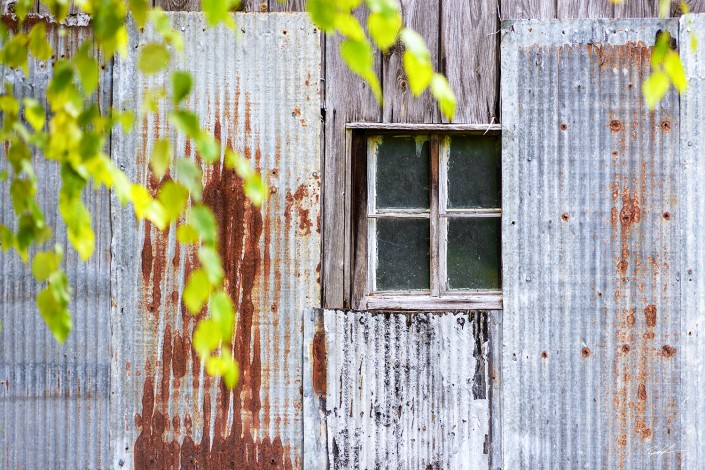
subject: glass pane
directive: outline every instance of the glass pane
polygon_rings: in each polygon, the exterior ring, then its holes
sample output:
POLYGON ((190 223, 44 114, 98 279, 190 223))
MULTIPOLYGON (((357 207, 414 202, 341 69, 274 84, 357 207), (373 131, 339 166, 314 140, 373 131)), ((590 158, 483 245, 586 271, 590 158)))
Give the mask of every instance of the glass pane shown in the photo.
POLYGON ((501 218, 454 218, 448 220, 447 272, 449 289, 475 289, 498 290, 500 286, 500 268, 501 218))
POLYGON ((429 142, 426 138, 416 137, 384 137, 378 146, 377 151, 376 186, 377 190, 376 197, 377 208, 393 209, 400 208, 408 209, 415 208, 427 209, 430 205, 429 191, 430 181, 430 165, 429 142))
POLYGON ((377 227, 377 265, 376 282, 377 290, 430 290, 430 227, 428 219, 378 219, 376 223, 377 227))
POLYGON ((496 136, 473 136, 471 137, 452 137, 450 143, 447 180, 448 184, 448 208, 500 208, 500 139, 496 136))

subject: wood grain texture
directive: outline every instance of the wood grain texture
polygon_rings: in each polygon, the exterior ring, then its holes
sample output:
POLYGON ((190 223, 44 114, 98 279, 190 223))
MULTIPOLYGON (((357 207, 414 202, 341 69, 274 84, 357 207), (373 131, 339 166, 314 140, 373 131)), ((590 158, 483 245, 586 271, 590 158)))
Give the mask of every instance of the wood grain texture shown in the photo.
POLYGON ((658 0, 626 0, 619 4, 614 5, 612 18, 641 18, 658 17, 658 0))
POLYGON ((241 0, 239 11, 248 12, 267 12, 269 7, 268 0, 241 0))
MULTIPOLYGON (((368 86, 349 70, 339 55, 339 45, 341 41, 339 37, 327 37, 325 57, 326 96, 325 101, 324 185, 323 224, 323 251, 322 286, 324 307, 342 307, 344 298, 344 269, 346 224, 350 224, 350 218, 346 216, 345 209, 349 194, 346 190, 350 176, 350 169, 347 162, 346 141, 346 122, 377 122, 381 121, 381 110, 368 86)), ((367 11, 361 9, 356 13, 362 24, 366 21, 367 11)), ((375 67, 378 74, 381 68, 378 53, 375 67)))
POLYGON ((287 0, 283 3, 277 0, 269 0, 269 11, 276 12, 306 12, 306 0, 287 0))
MULTIPOLYGON (((690 13, 701 13, 705 12, 705 0, 683 0, 688 6, 690 13)), ((680 1, 672 1, 671 10, 671 17, 677 17, 683 15, 680 6, 680 1)))
MULTIPOLYGON (((382 56, 383 93, 384 91, 383 122, 403 122, 408 123, 439 122, 440 115, 435 101, 427 89, 419 98, 414 97, 408 85, 408 80, 403 69, 403 56, 404 48, 402 43, 398 43, 382 56)), ((430 52, 434 69, 438 69, 439 29, 439 2, 423 0, 401 0, 401 7, 404 25, 417 31, 425 40, 430 52)))
POLYGON ((154 7, 160 7, 166 11, 200 11, 200 0, 154 0, 154 7))
POLYGON ((441 71, 445 73, 458 99, 458 104, 453 123, 496 123, 498 119, 498 85, 499 69, 498 50, 499 42, 498 0, 449 0, 442 2, 441 21, 441 71))
POLYGON ((561 19, 582 18, 609 18, 613 16, 614 12, 614 5, 608 0, 584 0, 582 1, 559 1, 557 5, 557 17, 561 19))
MULTIPOLYGON (((519 19, 551 19, 556 17, 556 10, 554 0, 505 0, 501 2, 501 16, 502 20, 519 19)), ((583 0, 573 0, 577 3, 583 0)))

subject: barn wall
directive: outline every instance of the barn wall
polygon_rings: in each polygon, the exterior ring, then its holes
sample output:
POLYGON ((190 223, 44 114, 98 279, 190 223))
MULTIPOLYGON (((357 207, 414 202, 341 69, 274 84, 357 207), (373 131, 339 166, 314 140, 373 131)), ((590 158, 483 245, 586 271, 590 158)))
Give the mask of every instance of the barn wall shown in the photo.
MULTIPOLYGON (((269 467, 300 468, 302 456, 302 318, 304 307, 320 305, 320 200, 319 33, 303 14, 237 15, 238 36, 223 27, 209 29, 201 13, 172 13, 171 24, 183 32, 185 50, 172 67, 190 69, 196 86, 186 105, 200 115, 202 125, 227 145, 251 160, 271 189, 269 200, 259 210, 246 201, 239 177, 217 165, 204 172, 204 202, 212 208, 220 224, 220 251, 226 273, 226 285, 239 313, 233 349, 241 371, 240 383, 232 393, 206 374, 190 344, 194 321, 181 302, 182 283, 196 262, 195 253, 176 244, 173 228, 162 235, 148 223, 138 222, 113 200, 113 278, 114 300, 112 335, 111 464, 116 467, 125 462, 138 468, 171 465, 187 468, 269 467)), ((113 134, 113 157, 129 176, 156 192, 160 183, 149 176, 148 163, 152 143, 159 137, 171 138, 177 155, 197 158, 192 144, 181 135, 177 137, 168 124, 167 105, 157 113, 143 116, 129 135, 113 134)), ((139 109, 145 92, 161 85, 169 74, 142 76, 136 65, 140 46, 155 37, 151 30, 142 36, 132 35, 128 59, 116 61, 114 75, 114 105, 122 109, 139 109)))
POLYGON ((653 113, 647 109, 642 98, 641 84, 651 71, 650 48, 659 29, 678 37, 678 20, 511 22, 504 26, 502 44, 503 156, 503 230, 504 302, 502 338, 502 391, 504 463, 506 468, 533 468, 557 466, 625 468, 677 467, 680 459, 681 373, 680 218, 679 95, 672 89, 653 113))
MULTIPOLYGON (((95 253, 89 263, 82 263, 67 241, 64 226, 57 207, 60 182, 53 176, 60 170, 56 164, 38 158, 34 163, 38 179, 38 203, 44 210, 47 223, 56 228, 56 242, 62 246, 66 255, 66 270, 74 290, 72 307, 74 331, 63 346, 58 345, 36 310, 35 296, 43 286, 36 283, 29 269, 14 252, 0 253, 0 468, 99 468, 108 466, 109 452, 110 344, 110 245, 111 227, 109 217, 101 216, 110 213, 110 200, 107 191, 86 191, 84 201, 95 217, 93 227, 96 237, 95 253)), ((29 79, 21 72, 0 68, 3 82, 14 83, 17 96, 34 96, 45 106, 43 101, 53 65, 29 61, 29 79)), ((82 42, 92 38, 91 28, 78 26, 65 28, 50 23, 47 30, 56 55, 68 55, 77 49, 82 42)), ((10 226, 13 213, 9 185, 2 182, 0 196, 0 221, 10 226)), ((101 79, 96 99, 104 112, 111 101, 110 65, 101 79)), ((8 169, 4 145, 0 150, 0 169, 8 169)))

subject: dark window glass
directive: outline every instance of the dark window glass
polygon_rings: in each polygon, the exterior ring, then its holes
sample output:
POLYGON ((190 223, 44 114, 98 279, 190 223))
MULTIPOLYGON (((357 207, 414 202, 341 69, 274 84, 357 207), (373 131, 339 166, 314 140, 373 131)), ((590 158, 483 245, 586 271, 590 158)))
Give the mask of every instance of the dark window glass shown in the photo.
POLYGON ((377 208, 386 209, 428 209, 430 205, 429 189, 430 183, 430 167, 429 144, 428 139, 412 137, 385 137, 378 146, 377 151, 376 185, 377 189, 376 200, 377 208))
POLYGON ((488 209, 500 207, 500 142, 498 137, 490 136, 475 136, 471 137, 451 137, 448 165, 448 208, 456 209, 479 208, 488 209))
POLYGON ((376 278, 377 290, 383 291, 398 290, 428 290, 430 286, 430 225, 428 219, 379 219, 376 221, 377 227, 377 269, 376 278))
POLYGON ((501 268, 500 257, 500 241, 501 223, 499 218, 489 217, 485 218, 453 218, 448 221, 447 272, 449 289, 485 289, 496 290, 500 288, 500 272, 501 268))

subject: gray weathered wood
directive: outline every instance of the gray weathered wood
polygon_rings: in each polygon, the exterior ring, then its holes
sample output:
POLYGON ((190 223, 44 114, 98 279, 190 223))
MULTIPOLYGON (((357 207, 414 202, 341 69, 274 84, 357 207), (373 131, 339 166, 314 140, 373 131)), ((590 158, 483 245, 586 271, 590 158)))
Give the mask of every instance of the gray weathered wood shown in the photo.
POLYGON ((641 18, 658 17, 658 0, 627 0, 619 4, 615 4, 612 17, 615 18, 641 18))
POLYGON ((441 21, 441 71, 445 73, 458 99, 457 111, 453 123, 496 123, 498 119, 498 76, 499 71, 497 47, 499 39, 498 0, 483 0, 465 1, 454 0, 442 2, 441 21))
MULTIPOLYGON (((414 97, 409 87, 402 60, 404 49, 402 43, 398 43, 383 55, 382 64, 383 89, 384 95, 383 118, 384 122, 425 123, 439 121, 438 107, 428 89, 418 98, 414 97)), ((438 69, 439 13, 439 2, 431 2, 424 0, 401 0, 401 7, 404 25, 415 30, 425 39, 431 55, 431 59, 434 69, 438 69)))
POLYGON ((155 0, 154 3, 155 7, 160 7, 166 11, 200 11, 200 0, 155 0))
POLYGON ((584 0, 580 1, 566 1, 558 2, 557 7, 557 17, 561 19, 580 18, 608 18, 613 16, 614 12, 613 4, 608 0, 584 0))
MULTIPOLYGON (((705 12, 705 0, 685 0, 685 2, 688 6, 690 13, 700 13, 705 12)), ((680 6, 681 1, 673 1, 671 7, 671 16, 675 17, 683 15, 680 6)))
MULTIPOLYGON (((501 20, 520 19, 551 19, 556 17, 556 10, 554 0, 504 0, 501 4, 501 20)), ((583 0, 576 0, 579 2, 583 0)))
POLYGON ((350 122, 345 125, 349 129, 368 130, 372 131, 389 132, 417 131, 422 132, 455 132, 472 133, 501 132, 501 124, 434 124, 422 123, 416 124, 394 123, 358 122, 350 122))
POLYGON ((285 2, 281 2, 277 0, 269 0, 269 11, 276 12, 302 12, 306 11, 306 0, 286 0, 285 2))
MULTIPOLYGON (((335 85, 326 87, 325 112, 325 127, 324 188, 323 249, 324 253, 322 275, 323 303, 324 307, 339 307, 343 306, 344 286, 345 228, 350 222, 345 213, 346 199, 349 195, 345 190, 350 173, 346 161, 346 123, 354 121, 378 122, 381 118, 380 108, 368 86, 357 76, 350 71, 339 56, 340 37, 327 37, 326 42, 326 52, 325 59, 326 81, 335 85)), ((361 22, 365 22, 367 14, 365 10, 356 12, 361 22)), ((380 63, 378 54, 375 67, 379 75, 380 63)))

